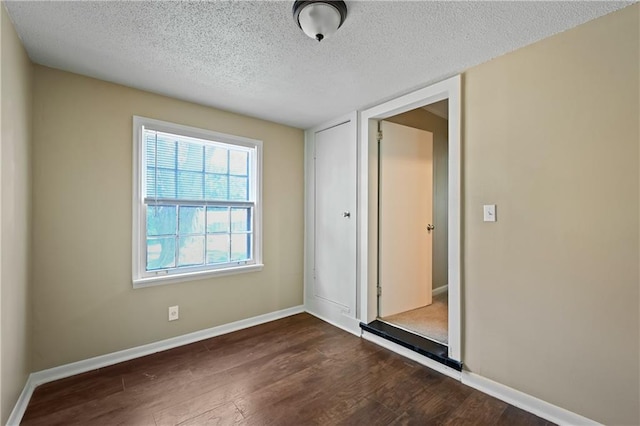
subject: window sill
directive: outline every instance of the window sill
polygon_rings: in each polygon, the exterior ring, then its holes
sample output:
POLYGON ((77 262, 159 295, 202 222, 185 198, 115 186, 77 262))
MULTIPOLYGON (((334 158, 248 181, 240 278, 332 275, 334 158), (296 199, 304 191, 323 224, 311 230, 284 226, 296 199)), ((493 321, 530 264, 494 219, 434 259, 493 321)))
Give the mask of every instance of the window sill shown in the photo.
POLYGON ((222 276, 261 271, 264 265, 260 263, 261 264, 254 264, 241 266, 237 266, 221 269, 195 272, 172 275, 167 275, 133 279, 133 288, 135 289, 181 282, 198 280, 222 276))

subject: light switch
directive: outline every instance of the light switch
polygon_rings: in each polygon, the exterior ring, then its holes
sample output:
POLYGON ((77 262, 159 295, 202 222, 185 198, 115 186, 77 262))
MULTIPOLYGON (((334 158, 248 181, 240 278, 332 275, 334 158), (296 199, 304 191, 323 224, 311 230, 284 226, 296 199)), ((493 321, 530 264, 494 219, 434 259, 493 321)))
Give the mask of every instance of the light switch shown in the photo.
POLYGON ((484 210, 484 222, 495 222, 496 220, 496 205, 485 205, 483 206, 484 210))

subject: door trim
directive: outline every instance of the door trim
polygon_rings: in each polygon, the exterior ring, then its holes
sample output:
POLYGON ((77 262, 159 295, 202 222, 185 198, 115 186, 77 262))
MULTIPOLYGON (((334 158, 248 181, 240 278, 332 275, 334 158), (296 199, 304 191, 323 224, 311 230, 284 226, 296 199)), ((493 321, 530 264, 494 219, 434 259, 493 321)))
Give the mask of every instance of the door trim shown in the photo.
MULTIPOLYGON (((357 112, 350 113, 309 129, 305 130, 305 149, 304 153, 305 169, 305 205, 304 246, 305 250, 304 259, 304 280, 303 293, 305 310, 310 313, 328 322, 359 336, 360 332, 358 315, 359 293, 357 288, 359 270, 357 260, 359 256, 357 240, 356 241, 356 282, 352 284, 355 294, 355 306, 344 307, 331 301, 315 296, 314 287, 315 243, 315 139, 316 133, 350 122, 350 139, 356 142, 356 162, 359 158, 357 142, 358 138, 357 112)), ((359 223, 358 200, 356 200, 356 212, 351 216, 356 222, 356 238, 359 239, 359 223)), ((357 165, 356 165, 356 174, 360 173, 357 165)), ((356 195, 358 192, 358 187, 356 187, 356 195)))
POLYGON ((373 107, 360 112, 358 148, 358 233, 358 271, 357 276, 359 292, 359 316, 362 322, 368 323, 376 319, 377 313, 376 297, 377 293, 377 222, 377 146, 371 146, 377 143, 371 123, 448 98, 449 117, 448 128, 449 139, 448 158, 449 169, 448 174, 448 258, 449 320, 448 341, 448 357, 461 362, 461 285, 460 281, 461 251, 461 213, 460 209, 461 191, 461 77, 458 75, 451 78, 373 107))

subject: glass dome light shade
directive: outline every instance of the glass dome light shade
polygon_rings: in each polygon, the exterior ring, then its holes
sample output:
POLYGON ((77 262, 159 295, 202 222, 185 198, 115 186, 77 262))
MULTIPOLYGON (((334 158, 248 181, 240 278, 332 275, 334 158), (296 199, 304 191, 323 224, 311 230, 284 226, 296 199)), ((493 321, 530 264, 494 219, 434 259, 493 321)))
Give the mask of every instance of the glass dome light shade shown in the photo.
POLYGON ((305 2, 296 2, 294 5, 294 15, 298 24, 305 34, 311 38, 320 41, 334 34, 342 24, 346 16, 346 5, 342 2, 307 1, 305 2), (340 5, 335 5, 331 3, 343 3, 340 5), (337 8, 341 6, 343 10, 337 8))

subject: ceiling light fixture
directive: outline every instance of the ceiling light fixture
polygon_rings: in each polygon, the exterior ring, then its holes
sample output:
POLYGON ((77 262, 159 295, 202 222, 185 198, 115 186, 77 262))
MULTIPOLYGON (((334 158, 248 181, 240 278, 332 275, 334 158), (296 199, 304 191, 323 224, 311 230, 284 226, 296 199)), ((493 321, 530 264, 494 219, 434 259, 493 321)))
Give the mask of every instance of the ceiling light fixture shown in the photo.
POLYGON ((345 20, 347 15, 347 7, 345 1, 334 1, 322 0, 308 1, 296 0, 293 5, 293 12, 294 20, 306 35, 320 42, 324 39, 332 35, 338 30, 345 20))

